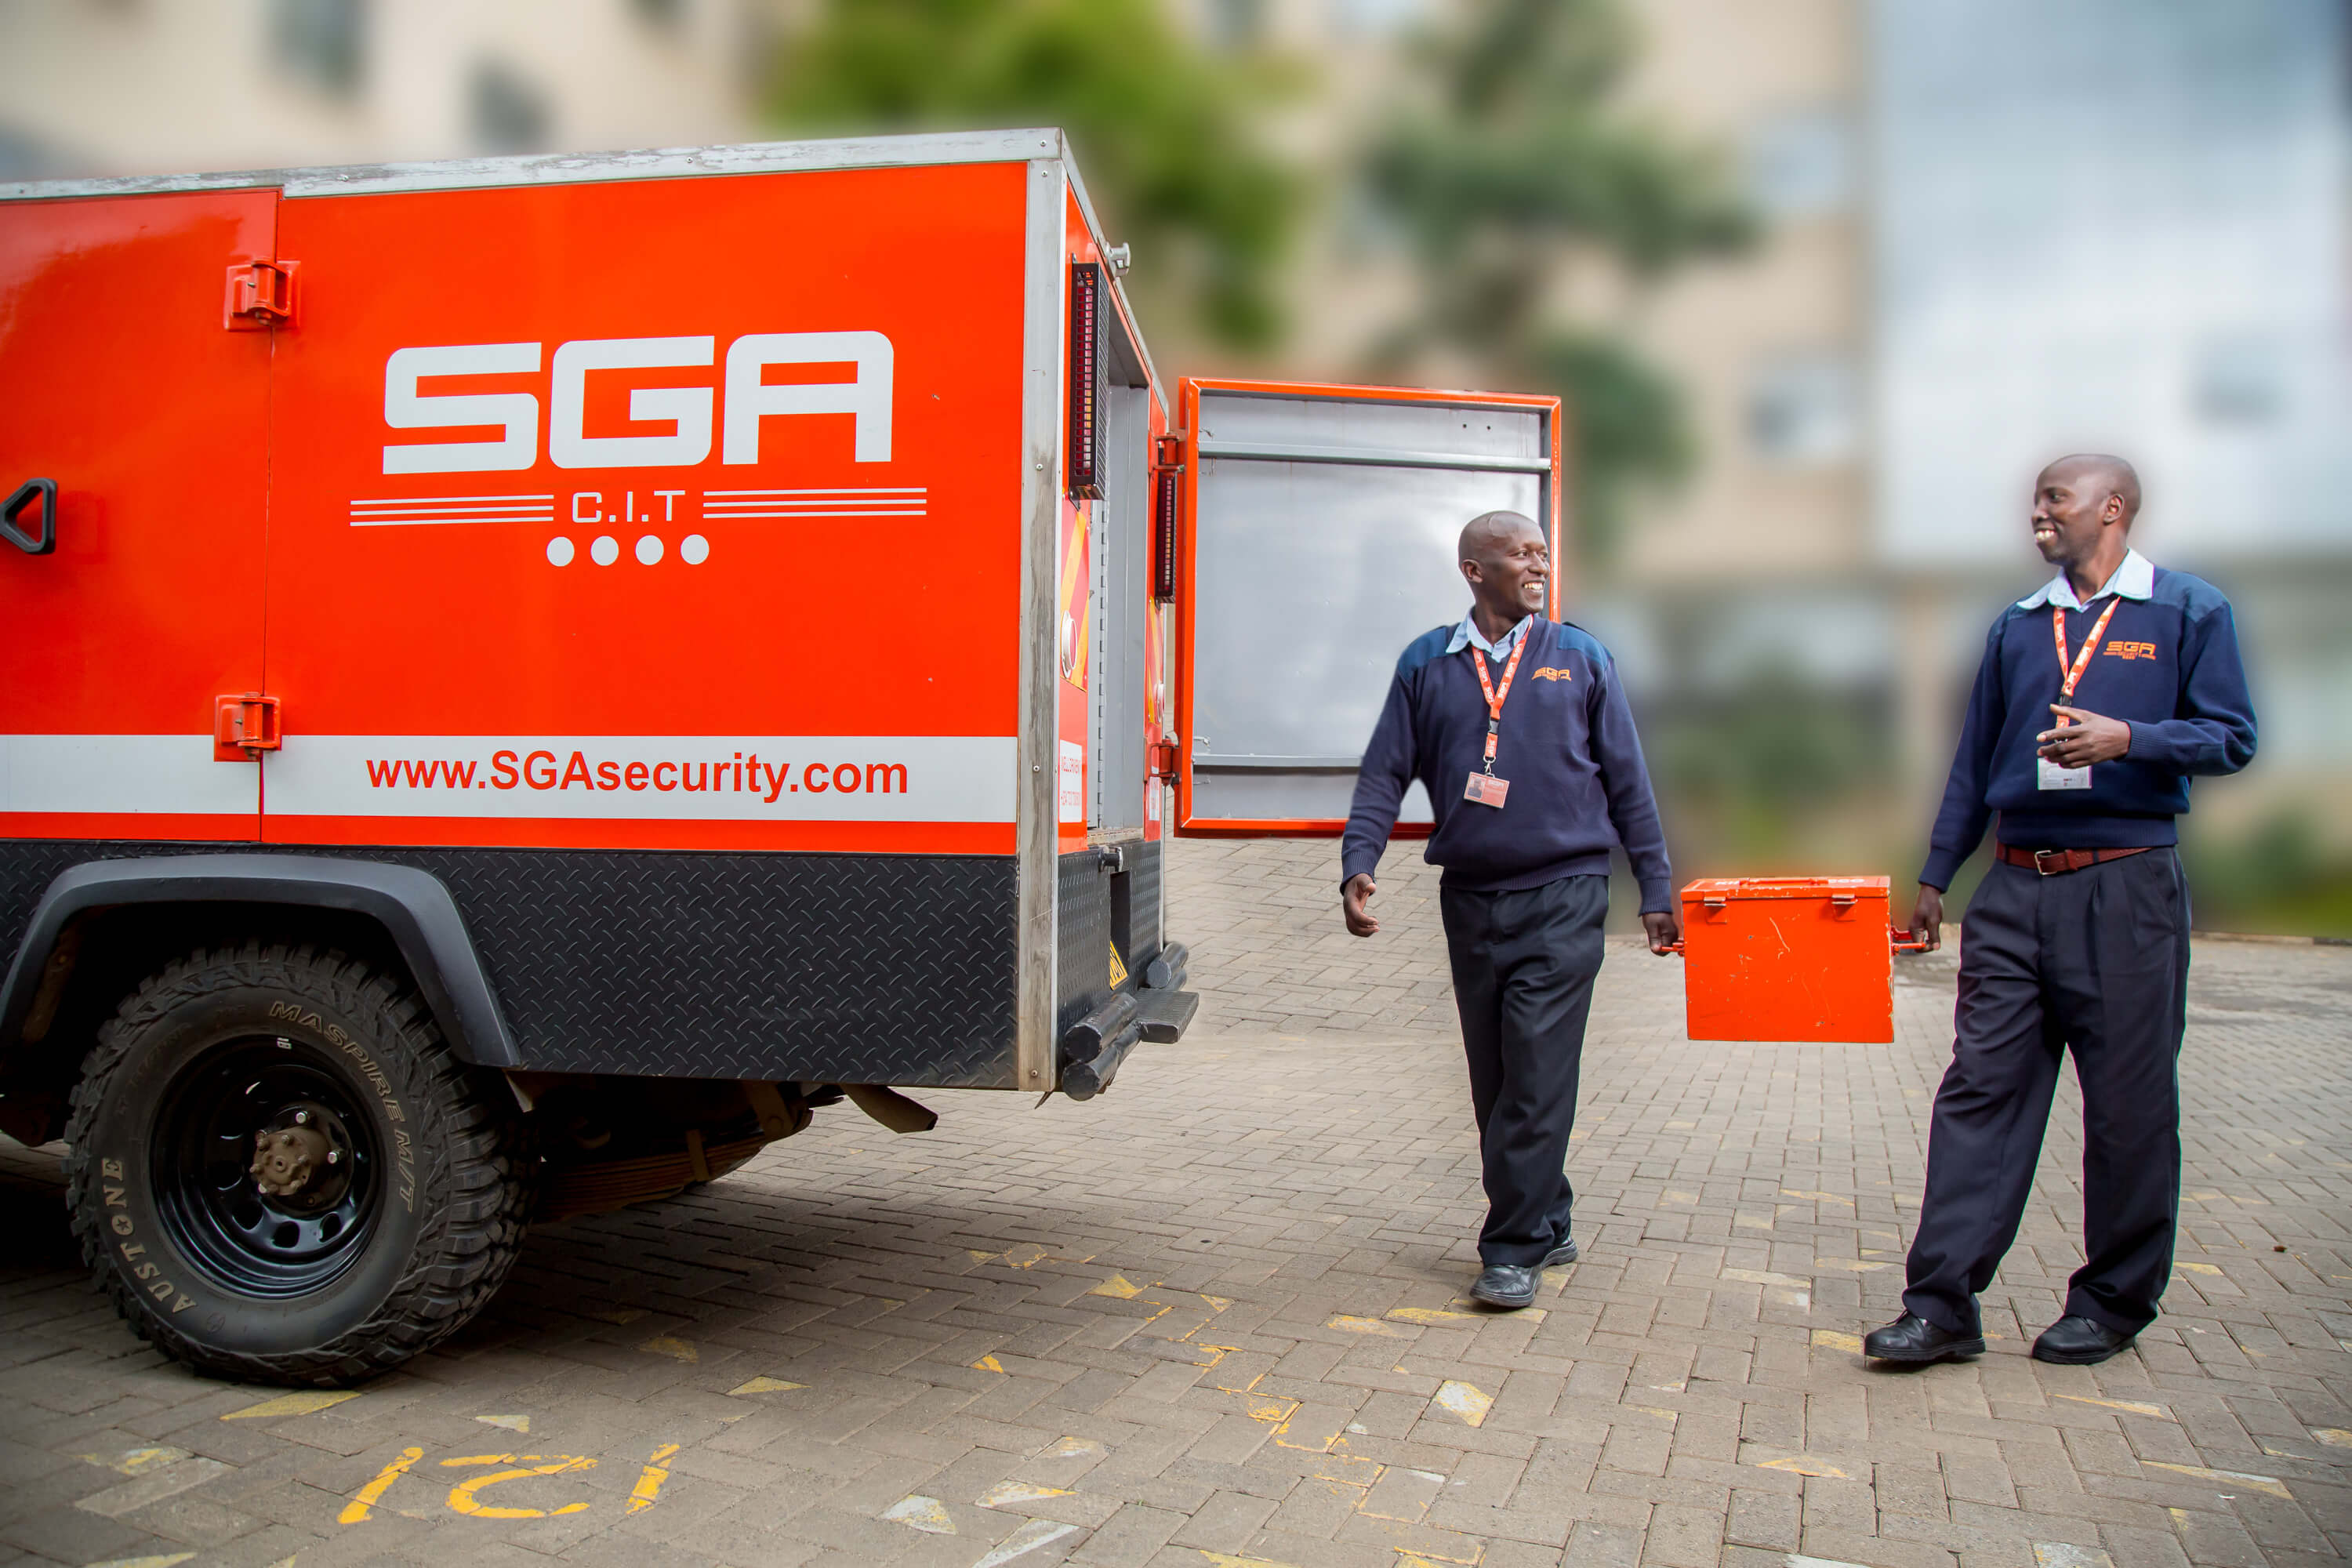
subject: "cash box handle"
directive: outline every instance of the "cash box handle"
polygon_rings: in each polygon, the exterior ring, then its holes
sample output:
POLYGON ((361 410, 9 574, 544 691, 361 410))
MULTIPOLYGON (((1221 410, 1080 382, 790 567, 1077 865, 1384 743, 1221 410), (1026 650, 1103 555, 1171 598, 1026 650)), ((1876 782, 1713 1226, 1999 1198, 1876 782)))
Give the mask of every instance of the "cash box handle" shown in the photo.
POLYGON ((0 507, 0 535, 29 555, 53 554, 58 541, 57 483, 51 479, 37 478, 23 482, 0 507), (17 520, 38 500, 41 533, 37 538, 19 528, 17 520))

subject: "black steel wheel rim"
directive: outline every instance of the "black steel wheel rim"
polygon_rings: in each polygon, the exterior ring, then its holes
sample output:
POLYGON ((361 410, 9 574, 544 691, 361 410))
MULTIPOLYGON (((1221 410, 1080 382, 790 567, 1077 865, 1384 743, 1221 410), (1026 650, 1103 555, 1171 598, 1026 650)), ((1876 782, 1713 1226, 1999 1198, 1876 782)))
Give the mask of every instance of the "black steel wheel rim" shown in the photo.
POLYGON ((217 1285, 242 1295, 281 1300, 313 1292, 342 1275, 363 1255, 380 1207, 383 1160, 374 1124, 358 1091, 326 1054, 300 1040, 273 1036, 239 1036, 215 1044, 175 1077, 164 1098, 152 1143, 152 1183, 162 1223, 176 1247, 217 1285), (290 1129, 305 1129, 306 1146, 333 1154, 310 1163, 310 1178, 295 1193, 264 1191, 253 1172, 258 1138, 290 1129))

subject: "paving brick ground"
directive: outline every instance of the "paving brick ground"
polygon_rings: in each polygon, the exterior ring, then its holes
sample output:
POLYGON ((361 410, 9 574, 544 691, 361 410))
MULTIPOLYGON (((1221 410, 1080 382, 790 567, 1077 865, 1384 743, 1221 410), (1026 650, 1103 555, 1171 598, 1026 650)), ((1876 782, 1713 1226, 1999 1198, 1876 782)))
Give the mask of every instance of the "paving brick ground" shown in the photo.
POLYGON ((55 1152, 12 1152, 0 1187, 0 1562, 246 1563, 1046 1564, 1754 1568, 2162 1568, 2335 1563, 2352 1537, 2352 951, 2210 942, 2199 948, 2186 1063, 2189 1197, 2166 1314, 2134 1352, 2096 1369, 2042 1367, 2024 1353, 2075 1263, 2079 1102, 2063 1090, 2026 1233, 1986 1300, 1993 1348, 1979 1363, 1906 1373, 1865 1369, 1854 1336, 1894 1313, 1920 1175, 1926 1113, 1948 1044, 1951 956, 1905 963, 1894 1047, 1693 1045, 1683 1037, 1675 963, 1613 943, 1596 1006, 1574 1162, 1585 1262, 1549 1275, 1538 1310, 1503 1317, 1469 1308, 1477 1171, 1426 871, 1391 866, 1377 942, 1336 935, 1328 850, 1181 846, 1173 897, 1209 1005, 1192 1039, 1144 1054, 1093 1104, 951 1093, 935 1133, 893 1138, 845 1106, 727 1181, 667 1205, 541 1229, 494 1309, 445 1350, 336 1404, 200 1381, 146 1352, 83 1285, 55 1204, 55 1152))

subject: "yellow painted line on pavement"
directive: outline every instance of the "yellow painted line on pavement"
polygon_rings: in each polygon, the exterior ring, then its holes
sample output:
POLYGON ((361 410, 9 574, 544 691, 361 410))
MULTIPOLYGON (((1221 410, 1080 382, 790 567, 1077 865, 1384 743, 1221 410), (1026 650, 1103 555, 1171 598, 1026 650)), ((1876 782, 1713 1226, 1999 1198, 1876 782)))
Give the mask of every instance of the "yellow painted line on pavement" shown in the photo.
POLYGON ((1864 1348, 1861 1337, 1855 1334, 1834 1331, 1815 1329, 1811 1332, 1811 1342, 1814 1347, 1832 1350, 1848 1353, 1861 1354, 1864 1348))
POLYGON ((1131 1300, 1141 1294, 1141 1289, 1120 1275, 1114 1274, 1087 1290, 1085 1294, 1123 1300, 1131 1300))
POLYGON ((1341 1315, 1330 1318, 1326 1324, 1327 1328, 1348 1332, 1399 1339, 1412 1339, 1418 1336, 1381 1321, 1352 1316, 1341 1315))
POLYGON ((765 1393, 802 1389, 810 1385, 763 1375, 755 1376, 728 1392, 730 1396, 743 1396, 765 1393))
POLYGON ((2032 1542, 2037 1568, 2116 1568, 2113 1560, 2105 1551, 2066 1542, 2032 1542))
POLYGON ((196 1555, 193 1551, 180 1552, 110 1560, 89 1565, 89 1568, 171 1568, 189 1561, 196 1555))
POLYGON ((959 1532, 942 1503, 937 1499, 911 1493, 883 1511, 879 1518, 929 1533, 951 1535, 959 1532))
POLYGON ((662 1485, 670 1473, 666 1464, 678 1450, 679 1445, 674 1443, 661 1446, 651 1454, 633 1489, 627 1512, 634 1514, 655 1506, 662 1485))
POLYGON ((109 1468, 125 1476, 134 1477, 192 1457, 190 1450, 168 1446, 152 1446, 131 1448, 112 1455, 86 1453, 74 1456, 91 1464, 109 1468))
POLYGON ((2311 1428, 2312 1435, 2321 1443, 2331 1447, 2352 1447, 2352 1431, 2331 1428, 2311 1428))
POLYGON ((1077 1525, 1036 1518, 1021 1526, 977 1561, 972 1568, 999 1568, 1031 1552, 1062 1540, 1077 1532, 1077 1525))
POLYGON ((1049 1498, 1073 1495, 1069 1490, 1008 1479, 998 1484, 975 1500, 976 1506, 996 1509, 1016 1503, 1035 1501, 1049 1498))
POLYGON ((222 1420, 258 1419, 267 1420, 311 1414, 359 1397, 358 1391, 310 1391, 287 1394, 223 1415, 222 1420))
POLYGON ((695 1345, 684 1340, 668 1336, 656 1336, 636 1347, 642 1352, 665 1356, 684 1363, 698 1363, 698 1351, 695 1345))
POLYGON ((1449 1380, 1442 1384, 1432 1403, 1461 1419, 1465 1424, 1475 1427, 1482 1425, 1492 1406, 1492 1397, 1467 1383, 1449 1380))
POLYGON ((2176 1262, 2176 1268, 2183 1271, 2208 1276, 2220 1276, 2223 1271, 2219 1267, 2204 1263, 2186 1261, 2176 1262))
POLYGON ((1758 1467, 1817 1479, 1853 1479, 1848 1472, 1826 1460, 1805 1455, 1797 1455, 1762 1463, 1758 1467))
POLYGON ((528 1415, 488 1415, 473 1417, 477 1422, 489 1425, 526 1435, 530 1433, 530 1422, 528 1415))
POLYGON ((2062 1394, 2055 1397, 2072 1402, 2124 1411, 2167 1420, 2177 1419, 2171 1414, 2158 1406, 2147 1403, 2115 1400, 2062 1394))
POLYGON ((420 1447, 408 1447, 385 1466, 356 1493, 337 1517, 340 1524, 351 1524, 364 1521, 394 1481, 422 1458, 423 1450, 420 1447))
POLYGON ((2246 1473, 2143 1460, 2143 1468, 2179 1474, 2203 1480, 2240 1484, 2281 1499, 2293 1500, 2292 1494, 2284 1484, 2277 1479, 2246 1473))
POLYGON ((984 1371, 1003 1375, 1008 1375, 996 1356, 992 1353, 984 1356, 971 1364, 972 1369, 984 1371))

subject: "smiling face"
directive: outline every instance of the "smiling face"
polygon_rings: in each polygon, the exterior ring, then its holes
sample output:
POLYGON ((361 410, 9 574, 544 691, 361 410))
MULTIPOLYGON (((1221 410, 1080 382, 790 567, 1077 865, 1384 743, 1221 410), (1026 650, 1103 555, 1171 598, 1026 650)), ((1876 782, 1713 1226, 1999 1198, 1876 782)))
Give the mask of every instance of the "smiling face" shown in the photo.
POLYGON ((1461 569, 1479 607, 1505 630, 1529 614, 1542 615, 1547 609, 1550 567, 1549 544, 1540 528, 1530 519, 1512 511, 1483 514, 1465 527, 1460 543, 1461 569))
POLYGON ((2137 504, 2137 480, 2105 459, 2072 456, 2050 464, 2037 479, 2031 517, 2032 532, 2037 549, 2046 562, 2063 568, 2081 565, 2099 552, 2109 530, 2127 529, 2137 504))

